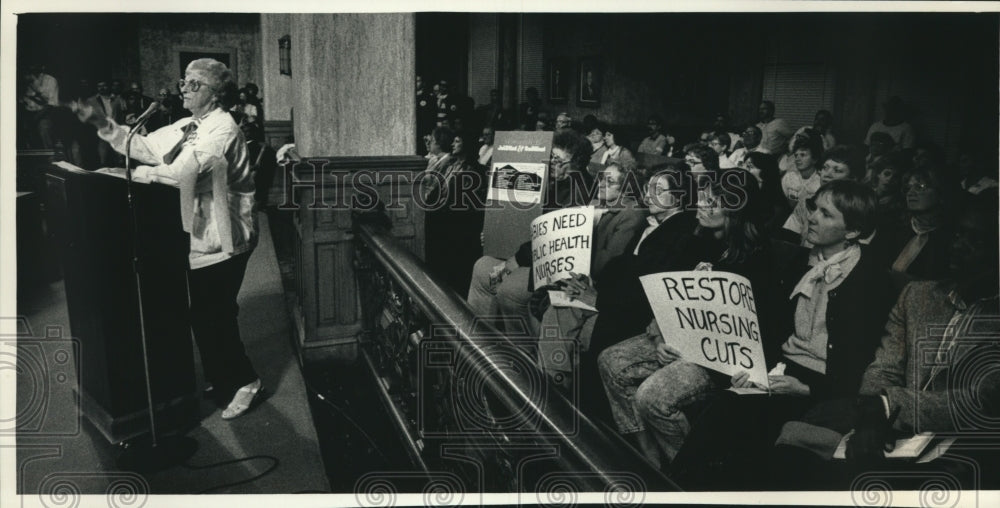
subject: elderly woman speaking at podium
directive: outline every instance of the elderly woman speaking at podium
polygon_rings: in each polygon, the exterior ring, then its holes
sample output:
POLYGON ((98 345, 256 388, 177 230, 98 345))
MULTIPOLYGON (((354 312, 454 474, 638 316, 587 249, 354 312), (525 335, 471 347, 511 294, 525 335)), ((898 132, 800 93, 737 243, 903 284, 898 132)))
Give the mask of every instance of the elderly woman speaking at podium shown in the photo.
MULTIPOLYGON (((182 225, 190 235, 189 272, 190 305, 192 328, 201 356, 206 378, 212 387, 212 394, 218 404, 229 402, 221 416, 225 419, 237 418, 250 408, 261 389, 261 383, 247 356, 239 334, 237 297, 249 258, 258 240, 256 219, 252 212, 255 188, 243 134, 227 111, 237 92, 229 68, 216 60, 204 58, 190 62, 180 85, 184 106, 192 115, 144 136, 135 136, 132 141, 131 157, 145 164, 135 170, 136 178, 172 185, 180 189, 182 225)), ((76 110, 80 119, 97 126, 99 136, 123 154, 129 129, 116 123, 88 105, 79 105, 76 110)))

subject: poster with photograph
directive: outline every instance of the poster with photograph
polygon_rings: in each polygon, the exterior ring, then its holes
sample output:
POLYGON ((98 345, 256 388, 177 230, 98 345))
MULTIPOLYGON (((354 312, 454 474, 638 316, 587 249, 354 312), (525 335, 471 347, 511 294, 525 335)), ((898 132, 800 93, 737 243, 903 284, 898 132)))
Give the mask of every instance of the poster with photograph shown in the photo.
POLYGON ((548 169, 553 133, 545 131, 503 131, 495 133, 494 152, 490 171, 483 231, 483 254, 502 259, 511 258, 522 244, 531 240, 531 222, 542 214, 542 203, 547 187, 548 169))
POLYGON ((541 203, 541 192, 547 164, 541 163, 534 163, 494 162, 492 167, 487 198, 490 200, 529 205, 541 203))

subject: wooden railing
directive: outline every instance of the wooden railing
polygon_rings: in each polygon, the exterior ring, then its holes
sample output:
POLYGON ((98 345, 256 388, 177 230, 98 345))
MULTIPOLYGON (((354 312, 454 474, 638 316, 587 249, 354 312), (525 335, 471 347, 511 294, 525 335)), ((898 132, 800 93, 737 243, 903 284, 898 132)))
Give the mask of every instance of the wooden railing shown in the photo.
POLYGON ((522 500, 547 503, 581 492, 604 492, 610 502, 632 504, 646 491, 678 490, 674 484, 648 463, 613 430, 584 416, 568 397, 549 384, 545 374, 536 365, 535 343, 508 338, 486 322, 479 321, 462 299, 434 276, 417 257, 393 239, 383 227, 356 217, 355 273, 361 301, 363 332, 360 341, 360 355, 369 368, 383 403, 408 449, 414 468, 429 474, 460 478, 464 492, 517 492, 538 497, 522 500))

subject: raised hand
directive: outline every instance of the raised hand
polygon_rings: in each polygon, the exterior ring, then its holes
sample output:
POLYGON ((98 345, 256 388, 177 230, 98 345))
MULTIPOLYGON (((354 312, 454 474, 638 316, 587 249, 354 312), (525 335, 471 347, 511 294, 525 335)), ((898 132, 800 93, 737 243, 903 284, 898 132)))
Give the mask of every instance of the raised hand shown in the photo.
POLYGON ((81 122, 89 123, 100 129, 105 128, 109 123, 106 117, 102 111, 92 105, 85 102, 74 101, 70 104, 70 108, 76 115, 81 122))

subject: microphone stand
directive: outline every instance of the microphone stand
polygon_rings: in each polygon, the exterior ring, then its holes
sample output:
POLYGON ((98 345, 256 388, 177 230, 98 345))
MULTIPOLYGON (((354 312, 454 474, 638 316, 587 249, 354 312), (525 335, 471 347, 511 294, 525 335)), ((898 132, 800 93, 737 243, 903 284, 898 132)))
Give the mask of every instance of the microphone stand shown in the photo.
POLYGON ((116 465, 123 470, 142 472, 155 472, 180 463, 193 455, 197 448, 197 442, 190 438, 182 436, 168 436, 160 440, 156 428, 145 321, 139 252, 139 232, 136 205, 133 190, 133 181, 131 153, 131 144, 134 136, 146 123, 158 104, 154 102, 138 120, 127 136, 125 146, 125 165, 127 197, 132 234, 132 265, 138 302, 138 312, 144 371, 148 414, 150 425, 150 441, 139 440, 123 443, 123 450, 116 460, 116 465))

